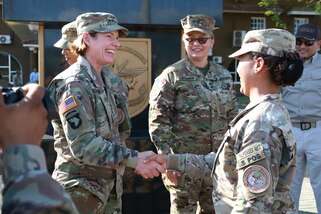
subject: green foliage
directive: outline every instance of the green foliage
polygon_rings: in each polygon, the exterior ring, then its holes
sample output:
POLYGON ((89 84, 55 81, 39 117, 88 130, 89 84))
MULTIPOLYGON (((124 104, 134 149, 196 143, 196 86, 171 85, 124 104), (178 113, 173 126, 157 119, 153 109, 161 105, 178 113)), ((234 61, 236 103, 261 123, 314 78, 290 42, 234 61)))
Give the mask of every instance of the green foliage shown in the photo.
POLYGON ((266 16, 271 18, 271 20, 275 23, 275 27, 280 28, 286 29, 286 24, 281 20, 280 15, 278 9, 278 0, 262 0, 258 2, 258 6, 263 7, 266 9, 265 14, 266 16))
MULTIPOLYGON (((265 14, 268 17, 275 23, 275 27, 282 28, 286 29, 286 24, 281 20, 279 11, 278 10, 278 4, 279 0, 260 0, 257 5, 266 9, 265 14)), ((314 8, 314 9, 317 14, 321 14, 321 0, 297 0, 297 2, 305 2, 305 7, 310 8, 314 8)), ((288 1, 290 0, 286 0, 288 1)))

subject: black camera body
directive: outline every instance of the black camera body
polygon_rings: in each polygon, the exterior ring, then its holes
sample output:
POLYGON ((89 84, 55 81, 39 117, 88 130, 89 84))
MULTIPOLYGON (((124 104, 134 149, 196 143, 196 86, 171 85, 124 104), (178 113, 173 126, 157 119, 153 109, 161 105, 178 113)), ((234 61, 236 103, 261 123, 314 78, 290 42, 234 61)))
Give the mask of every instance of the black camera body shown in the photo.
MULTIPOLYGON (((2 95, 4 99, 5 104, 12 104, 18 102, 24 97, 24 93, 22 88, 6 88, 6 87, 1 89, 2 91, 2 95)), ((48 120, 49 124, 48 128, 51 124, 51 120, 57 118, 59 118, 59 116, 54 107, 54 105, 49 95, 49 91, 46 89, 44 98, 43 99, 43 103, 48 113, 48 120)))
POLYGON ((22 89, 20 88, 2 88, 2 95, 4 99, 5 104, 11 104, 15 103, 19 101, 24 97, 24 93, 22 89))

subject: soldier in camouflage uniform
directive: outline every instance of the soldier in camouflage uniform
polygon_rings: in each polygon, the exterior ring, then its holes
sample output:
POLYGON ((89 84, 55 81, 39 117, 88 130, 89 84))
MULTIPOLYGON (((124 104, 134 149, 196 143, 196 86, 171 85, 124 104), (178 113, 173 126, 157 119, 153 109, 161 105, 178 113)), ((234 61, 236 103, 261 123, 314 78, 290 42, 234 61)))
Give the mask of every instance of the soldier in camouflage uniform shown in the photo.
POLYGON ((135 168, 136 172, 147 178, 158 176, 159 172, 165 170, 156 163, 144 164, 144 157, 154 153, 150 151, 141 153, 126 147, 124 140, 127 136, 128 132, 123 136, 118 132, 129 129, 125 114, 126 102, 116 102, 115 91, 111 87, 114 83, 104 67, 108 64, 113 64, 114 55, 120 44, 118 40, 120 36, 126 36, 129 30, 119 25, 115 15, 108 13, 85 13, 78 16, 76 20, 78 37, 74 42, 78 55, 77 62, 54 78, 48 88, 60 118, 52 120, 57 156, 53 177, 70 193, 80 213, 121 213, 121 198, 123 189, 122 182, 122 176, 125 166, 135 168))
MULTIPOLYGON (((117 104, 117 109, 121 115, 120 120, 119 130, 121 137, 124 142, 129 137, 130 133, 131 125, 128 107, 129 107, 128 98, 128 86, 126 82, 118 76, 112 72, 112 71, 107 65, 103 68, 105 71, 107 76, 106 81, 106 85, 114 92, 115 100, 117 104)), ((65 59, 68 63, 70 65, 74 64, 77 60, 78 55, 76 52, 76 47, 72 44, 77 38, 77 30, 76 21, 68 23, 62 27, 61 32, 61 38, 53 45, 56 47, 62 49, 61 55, 64 55, 65 59)))
MULTIPOLYGON (((184 31, 182 39, 184 43, 187 56, 183 59, 168 67, 156 78, 150 94, 149 125, 149 130, 151 138, 157 149, 159 154, 178 154, 183 153, 206 154, 213 151, 216 152, 227 128, 227 123, 236 116, 238 110, 236 97, 230 72, 221 66, 208 60, 208 52, 212 50, 214 43, 214 36, 213 32, 215 25, 215 19, 204 15, 189 15, 180 21, 184 31)), ((171 213, 214 213, 211 199, 212 189, 212 182, 210 173, 199 179, 185 178, 185 182, 178 186, 173 186, 165 174, 163 177, 163 181, 171 196, 171 213)))
POLYGON ((204 156, 190 154, 162 156, 154 156, 149 160, 157 160, 163 164, 167 163, 168 170, 173 170, 179 173, 185 173, 197 177, 205 175, 204 169, 213 167, 213 182, 214 186, 213 199, 215 211, 220 214, 241 213, 255 213, 259 214, 266 213, 297 213, 289 192, 290 183, 294 174, 296 157, 295 141, 292 130, 289 114, 282 101, 280 92, 281 86, 294 85, 303 73, 303 64, 295 50, 295 37, 286 30, 270 29, 249 31, 245 36, 241 49, 229 56, 239 60, 237 71, 240 76, 241 84, 241 92, 250 97, 250 102, 245 109, 241 112, 230 122, 228 130, 218 151, 204 156))
POLYGON ((72 45, 73 41, 77 39, 77 32, 76 25, 76 21, 75 21, 68 23, 62 27, 61 32, 61 37, 54 45, 54 47, 62 49, 61 54, 64 55, 66 62, 70 65, 74 64, 77 60, 78 55, 70 46, 72 45))
POLYGON ((34 84, 23 86, 23 88, 27 94, 17 105, 5 105, 2 96, 0 98, 0 150, 3 150, 3 179, 5 187, 3 193, 3 200, 2 214, 18 213, 22 213, 26 214, 31 213, 44 213, 48 214, 52 213, 77 214, 78 212, 67 192, 55 181, 51 177, 47 171, 44 153, 40 146, 41 140, 46 128, 48 121, 46 118, 46 111, 42 102, 44 92, 44 88, 34 84))

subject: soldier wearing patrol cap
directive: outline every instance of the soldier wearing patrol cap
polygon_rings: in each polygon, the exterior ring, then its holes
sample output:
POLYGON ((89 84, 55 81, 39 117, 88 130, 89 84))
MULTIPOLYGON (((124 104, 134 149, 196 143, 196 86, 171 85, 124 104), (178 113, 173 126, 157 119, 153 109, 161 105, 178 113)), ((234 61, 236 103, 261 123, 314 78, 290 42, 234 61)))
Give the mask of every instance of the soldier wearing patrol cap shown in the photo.
POLYGON ((54 128, 55 148, 57 155, 53 176, 70 194, 80 213, 121 213, 122 206, 121 199, 123 189, 122 184, 122 178, 124 167, 130 167, 145 178, 151 178, 159 175, 159 171, 163 172, 164 168, 156 163, 144 163, 145 157, 153 153, 152 151, 140 152, 127 148, 120 133, 120 126, 125 118, 122 111, 118 111, 118 104, 114 92, 109 84, 109 75, 103 67, 113 63, 115 53, 120 46, 119 37, 128 35, 128 30, 119 24, 115 16, 109 13, 95 12, 80 14, 76 19, 77 37, 74 43, 78 57, 76 62, 53 79, 48 88, 52 99, 59 114, 60 118, 55 118, 52 122, 54 128))
MULTIPOLYGON (((212 62, 208 58, 208 52, 212 50, 215 40, 213 31, 215 27, 215 20, 208 16, 200 14, 186 16, 180 21, 184 32, 182 39, 185 46, 186 57, 179 61, 169 66, 156 78, 150 94, 149 125, 150 136, 159 153, 164 154, 177 154, 184 153, 205 154, 217 150, 230 121, 237 113, 237 103, 232 78, 230 72, 221 66, 212 62)), ((209 173, 202 173, 203 177, 196 179, 191 179, 188 175, 182 177, 179 185, 173 185, 167 177, 174 175, 169 173, 163 176, 163 182, 170 193, 171 201, 171 213, 214 213, 211 197, 212 193, 212 181, 210 175, 210 169, 204 171, 209 173)))
POLYGON ((297 209, 299 206, 300 198, 303 180, 307 171, 309 176, 318 212, 321 213, 321 155, 320 157, 321 149, 320 139, 321 137, 321 97, 320 93, 321 89, 321 56, 319 53, 321 42, 321 33, 319 27, 313 24, 303 24, 298 27, 296 35, 296 49, 304 63, 304 71, 302 76, 294 87, 287 87, 283 88, 282 93, 285 104, 290 114, 294 134, 297 141, 297 157, 296 172, 291 185, 291 195, 296 203, 297 209))
MULTIPOLYGON (((167 165, 167 169, 183 175, 188 174, 197 178, 203 176, 205 170, 213 168, 212 172, 214 189, 213 194, 213 200, 215 211, 220 214, 241 213, 297 213, 294 204, 291 198, 289 188, 295 171, 296 151, 294 138, 289 114, 282 101, 280 90, 282 86, 293 85, 301 77, 303 70, 303 64, 295 50, 295 37, 286 30, 272 28, 272 29, 257 30, 249 31, 245 36, 241 49, 229 56, 239 60, 237 71, 240 76, 241 86, 241 92, 250 98, 250 103, 229 124, 229 128, 221 145, 217 152, 204 155, 180 154, 150 156, 148 160, 154 160, 167 165)), ((177 183, 173 178, 172 182, 177 183)))
POLYGON ((77 39, 77 32, 76 25, 76 21, 73 21, 63 26, 61 30, 61 38, 54 44, 54 48, 55 47, 62 49, 62 50, 61 54, 64 55, 65 59, 68 63, 70 65, 76 62, 77 60, 78 54, 70 49, 70 45, 72 45, 73 41, 77 39))
MULTIPOLYGON (((121 138, 124 142, 129 137, 130 133, 131 125, 128 106, 129 106, 128 99, 128 86, 126 82, 114 73, 108 66, 104 66, 104 70, 107 76, 105 84, 111 88, 114 93, 115 100, 117 104, 117 110, 121 116, 120 119, 119 131, 121 138)), ((77 38, 77 30, 76 21, 68 23, 62 27, 61 31, 62 37, 53 45, 56 47, 62 49, 61 53, 65 56, 65 60, 71 65, 77 62, 78 53, 76 53, 76 47, 73 43, 77 38)))

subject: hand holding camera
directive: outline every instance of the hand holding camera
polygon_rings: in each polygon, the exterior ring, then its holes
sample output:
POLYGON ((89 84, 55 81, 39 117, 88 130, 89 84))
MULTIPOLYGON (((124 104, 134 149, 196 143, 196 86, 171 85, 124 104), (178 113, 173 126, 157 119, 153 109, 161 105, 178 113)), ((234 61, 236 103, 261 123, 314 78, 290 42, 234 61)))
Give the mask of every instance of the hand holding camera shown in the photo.
POLYGON ((47 105, 45 95, 46 89, 36 84, 29 84, 17 89, 0 88, 2 95, 0 98, 0 137, 0 147, 3 149, 20 144, 29 144, 40 145, 43 136, 47 128, 48 122, 48 114, 46 109, 47 105))

